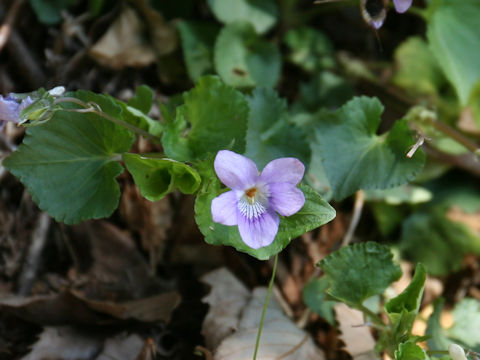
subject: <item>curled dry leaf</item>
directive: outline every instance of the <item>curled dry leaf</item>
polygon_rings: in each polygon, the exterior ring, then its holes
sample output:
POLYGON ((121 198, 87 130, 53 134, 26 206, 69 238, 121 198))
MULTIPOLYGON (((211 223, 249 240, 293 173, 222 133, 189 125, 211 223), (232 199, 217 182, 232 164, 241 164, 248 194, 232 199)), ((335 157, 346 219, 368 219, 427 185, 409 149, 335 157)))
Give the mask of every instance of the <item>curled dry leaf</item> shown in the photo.
POLYGON ((170 292, 142 299, 119 303, 114 303, 109 301, 91 300, 84 297, 73 291, 63 291, 55 295, 28 297, 21 297, 13 296, 0 299, 0 310, 41 325, 91 324, 102 325, 115 324, 132 319, 145 322, 168 321, 172 312, 180 302, 180 296, 175 292, 170 292))
MULTIPOLYGON (((213 341, 207 337, 219 330, 226 336, 222 340, 216 337, 213 342, 220 342, 214 353, 214 360, 248 360, 252 359, 262 310, 267 292, 267 288, 261 287, 254 289, 253 293, 249 294, 241 283, 230 273, 223 268, 205 276, 203 280, 213 287, 211 293, 206 299, 210 306, 210 309, 203 327, 203 332, 208 343, 213 341), (221 324, 222 319, 227 319, 230 325, 229 331, 237 330, 230 334, 221 324), (229 289, 235 289, 237 295, 227 292, 229 289), (237 297, 242 299, 236 301, 237 297)), ((266 314, 259 351, 257 355, 257 360, 276 359, 292 360, 296 359, 319 360, 325 359, 323 351, 316 347, 310 335, 300 329, 284 314, 278 301, 272 295, 266 314)))
POLYGON ((338 303, 334 308, 341 335, 340 337, 345 344, 345 350, 352 356, 354 360, 378 360, 374 350, 375 345, 375 341, 368 326, 364 325, 363 313, 357 310, 353 309, 342 303, 338 303))
POLYGON ((90 55, 98 62, 104 66, 119 70, 126 67, 143 67, 151 64, 156 60, 155 52, 151 46, 143 40, 144 33, 145 29, 142 21, 134 10, 127 7, 122 12, 116 20, 99 41, 94 44, 90 50, 90 55))

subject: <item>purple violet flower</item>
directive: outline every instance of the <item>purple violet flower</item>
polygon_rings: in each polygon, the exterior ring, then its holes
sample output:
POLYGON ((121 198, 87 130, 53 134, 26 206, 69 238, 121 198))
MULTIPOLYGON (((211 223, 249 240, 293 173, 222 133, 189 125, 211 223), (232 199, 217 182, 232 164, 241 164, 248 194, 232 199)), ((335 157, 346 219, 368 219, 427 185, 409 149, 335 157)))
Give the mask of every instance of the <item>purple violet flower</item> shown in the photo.
POLYGON ((30 97, 28 97, 20 101, 16 99, 10 95, 4 98, 4 97, 0 95, 0 130, 2 129, 6 122, 11 122, 18 123, 20 120, 20 114, 22 110, 30 105, 34 102, 30 97))
POLYGON ((412 3, 413 0, 394 0, 394 2, 395 8, 398 13, 403 13, 409 9, 411 7, 412 3))
POLYGON ((229 226, 237 225, 243 242, 251 248, 256 249, 270 245, 274 240, 278 230, 280 220, 277 213, 283 216, 290 216, 296 213, 303 207, 305 200, 303 192, 296 187, 303 177, 305 169, 304 165, 296 158, 279 158, 268 163, 260 174, 255 164, 252 160, 228 150, 218 151, 214 164, 215 171, 222 183, 231 189, 212 200, 211 209, 213 221, 229 226))

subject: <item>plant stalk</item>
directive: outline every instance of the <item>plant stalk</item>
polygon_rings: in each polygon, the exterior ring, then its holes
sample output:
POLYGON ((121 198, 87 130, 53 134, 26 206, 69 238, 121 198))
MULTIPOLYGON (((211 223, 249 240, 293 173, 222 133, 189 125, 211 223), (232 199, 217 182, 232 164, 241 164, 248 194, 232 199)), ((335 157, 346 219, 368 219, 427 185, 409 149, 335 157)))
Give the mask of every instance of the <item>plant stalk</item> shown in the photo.
POLYGON ((271 278, 269 284, 265 301, 263 308, 258 330, 257 335, 254 353, 253 358, 253 360, 256 360, 260 342, 261 335, 263 327, 266 312, 272 291, 277 268, 278 258, 278 254, 276 254, 274 260, 274 264, 273 266, 271 278))

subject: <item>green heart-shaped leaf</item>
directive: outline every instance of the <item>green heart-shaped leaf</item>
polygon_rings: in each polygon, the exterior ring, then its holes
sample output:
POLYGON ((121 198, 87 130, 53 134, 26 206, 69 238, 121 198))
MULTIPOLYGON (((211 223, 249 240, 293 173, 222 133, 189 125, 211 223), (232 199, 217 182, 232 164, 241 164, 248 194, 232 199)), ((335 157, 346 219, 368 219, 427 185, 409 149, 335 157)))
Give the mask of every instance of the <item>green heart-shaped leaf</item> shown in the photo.
MULTIPOLYGON (((101 218, 109 216, 118 205, 120 190, 115 178, 124 170, 118 161, 121 154, 129 150, 135 139, 132 133, 117 125, 95 114, 59 110, 54 113, 50 121, 42 125, 28 128, 26 137, 16 152, 3 161, 3 165, 23 182, 32 195, 33 199, 41 209, 47 212, 58 221, 62 221, 68 224, 78 223, 91 218, 101 218)), ((110 116, 121 117, 121 108, 105 96, 99 95, 80 90, 73 95, 84 102, 95 102, 110 116)), ((64 104, 66 108, 74 108, 73 104, 64 104)))
POLYGON ((364 301, 368 298, 375 295, 380 295, 391 283, 399 278, 402 273, 399 265, 393 262, 393 255, 388 246, 383 245, 373 242, 354 244, 340 249, 332 253, 320 261, 317 265, 321 267, 325 274, 329 279, 331 286, 327 293, 334 298, 347 304, 352 307, 361 308, 364 301))
POLYGON ((315 126, 316 141, 314 145, 319 150, 335 199, 340 200, 360 189, 385 189, 401 185, 413 180, 423 167, 425 156, 421 149, 417 150, 412 158, 407 158, 406 154, 415 142, 410 130, 404 120, 397 121, 391 130, 381 135, 376 135, 381 119, 383 107, 377 98, 357 97, 347 103, 340 109, 334 112, 321 112, 315 126))

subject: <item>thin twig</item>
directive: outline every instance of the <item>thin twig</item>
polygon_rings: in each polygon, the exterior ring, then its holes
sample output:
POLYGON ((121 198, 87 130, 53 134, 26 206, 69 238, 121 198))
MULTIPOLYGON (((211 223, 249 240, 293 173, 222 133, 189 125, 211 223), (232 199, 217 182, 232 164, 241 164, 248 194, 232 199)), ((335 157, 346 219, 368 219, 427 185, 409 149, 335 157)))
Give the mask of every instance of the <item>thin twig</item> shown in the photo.
POLYGON ((0 28, 0 52, 8 41, 10 37, 12 30, 13 25, 16 19, 20 9, 23 4, 23 0, 15 0, 13 4, 10 8, 8 12, 5 20, 3 24, 0 28))
POLYGON ((361 216, 365 201, 365 196, 364 191, 360 190, 356 192, 352 218, 347 231, 342 242, 341 246, 343 247, 348 245, 351 241, 355 231, 357 227, 361 216))
POLYGON ((41 262, 41 256, 44 248, 47 242, 47 236, 50 225, 51 219, 47 213, 41 212, 38 218, 32 235, 31 242, 25 262, 20 276, 18 294, 24 296, 29 294, 31 289, 41 262))

